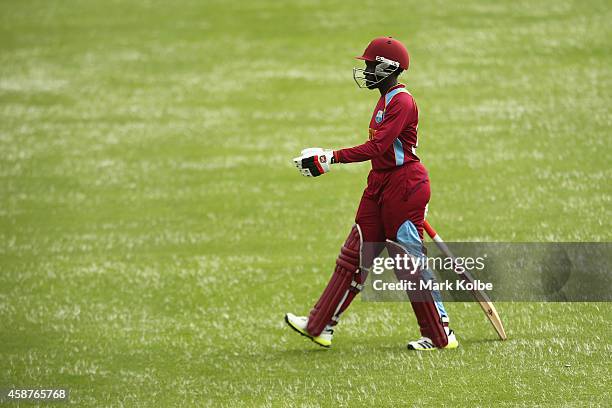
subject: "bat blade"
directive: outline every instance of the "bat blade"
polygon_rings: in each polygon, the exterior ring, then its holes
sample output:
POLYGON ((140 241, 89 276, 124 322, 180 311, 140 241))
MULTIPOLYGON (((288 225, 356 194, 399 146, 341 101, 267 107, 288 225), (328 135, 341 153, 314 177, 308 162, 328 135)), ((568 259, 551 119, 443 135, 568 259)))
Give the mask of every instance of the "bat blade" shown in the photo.
MULTIPOLYGON (((472 290, 471 292, 480 305, 485 314, 497 333, 501 340, 506 340, 507 336, 503 324, 495 307, 489 297, 484 291, 476 290, 472 290)), ((446 256, 452 259, 456 258, 442 239, 426 220, 423 227, 432 240, 433 240, 440 250, 446 256)), ((457 272, 460 277, 465 280, 472 283, 475 281, 467 271, 461 273, 457 272)))

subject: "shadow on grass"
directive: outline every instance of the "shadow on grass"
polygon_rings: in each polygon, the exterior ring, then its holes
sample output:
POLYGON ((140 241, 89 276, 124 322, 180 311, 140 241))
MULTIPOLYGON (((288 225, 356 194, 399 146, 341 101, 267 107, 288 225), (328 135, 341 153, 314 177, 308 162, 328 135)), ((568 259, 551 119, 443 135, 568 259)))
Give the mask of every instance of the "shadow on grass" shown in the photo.
POLYGON ((311 347, 307 345, 302 348, 296 349, 291 349, 281 350, 277 352, 280 354, 290 356, 316 355, 321 354, 329 353, 333 352, 332 349, 328 349, 321 347, 311 347))
POLYGON ((503 341, 496 338, 484 338, 482 339, 471 339, 461 340, 460 338, 460 345, 468 345, 472 344, 476 345, 481 344, 494 344, 499 343, 501 344, 511 342, 511 338, 510 340, 503 341))
MULTIPOLYGON (((421 354, 406 348, 407 342, 365 345, 363 343, 346 341, 329 349, 305 344, 303 348, 295 348, 277 351, 279 355, 302 357, 307 356, 324 355, 329 354, 330 356, 349 355, 353 356, 357 353, 370 353, 396 355, 404 354, 411 355, 421 354)), ((469 350, 471 346, 478 347, 484 345, 506 344, 513 340, 502 341, 495 338, 484 338, 482 339, 468 339, 460 340, 460 345, 459 350, 469 350)), ((440 350, 443 352, 452 352, 456 350, 440 350)))

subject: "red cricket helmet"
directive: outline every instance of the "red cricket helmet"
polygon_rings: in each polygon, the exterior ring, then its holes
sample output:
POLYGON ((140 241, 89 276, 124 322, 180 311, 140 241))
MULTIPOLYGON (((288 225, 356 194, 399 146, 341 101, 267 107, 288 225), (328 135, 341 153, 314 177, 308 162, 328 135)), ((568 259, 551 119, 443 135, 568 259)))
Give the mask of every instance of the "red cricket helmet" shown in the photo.
POLYGON ((409 55, 407 49, 400 41, 390 37, 378 37, 371 41, 365 50, 362 56, 357 56, 356 58, 361 60, 386 62, 381 59, 382 58, 392 61, 399 64, 400 69, 407 70, 409 66, 409 55))

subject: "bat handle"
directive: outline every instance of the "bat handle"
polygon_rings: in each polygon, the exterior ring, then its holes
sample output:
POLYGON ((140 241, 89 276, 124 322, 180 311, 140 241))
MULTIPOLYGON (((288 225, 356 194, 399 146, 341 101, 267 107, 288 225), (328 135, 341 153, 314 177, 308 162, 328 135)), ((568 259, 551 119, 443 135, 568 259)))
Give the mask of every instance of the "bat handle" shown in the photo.
POLYGON ((435 238, 437 235, 437 233, 433 228, 428 222, 426 219, 424 222, 424 228, 429 237, 433 240, 435 240, 435 238))
POLYGON ((424 224, 424 228, 427 233, 430 237, 436 244, 441 251, 448 257, 454 259, 454 256, 448 247, 443 240, 437 233, 429 223, 425 219, 424 224))

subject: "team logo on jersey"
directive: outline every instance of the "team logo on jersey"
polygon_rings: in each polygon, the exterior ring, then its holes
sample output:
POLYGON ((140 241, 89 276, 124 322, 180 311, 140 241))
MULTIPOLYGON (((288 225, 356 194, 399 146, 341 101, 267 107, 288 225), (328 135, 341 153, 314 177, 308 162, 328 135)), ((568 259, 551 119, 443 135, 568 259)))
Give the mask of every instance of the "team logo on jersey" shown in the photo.
POLYGON ((382 110, 379 110, 376 115, 375 118, 376 123, 381 123, 383 119, 384 114, 382 110))
POLYGON ((373 140, 375 136, 376 132, 376 130, 371 128, 369 128, 369 140, 373 140))

